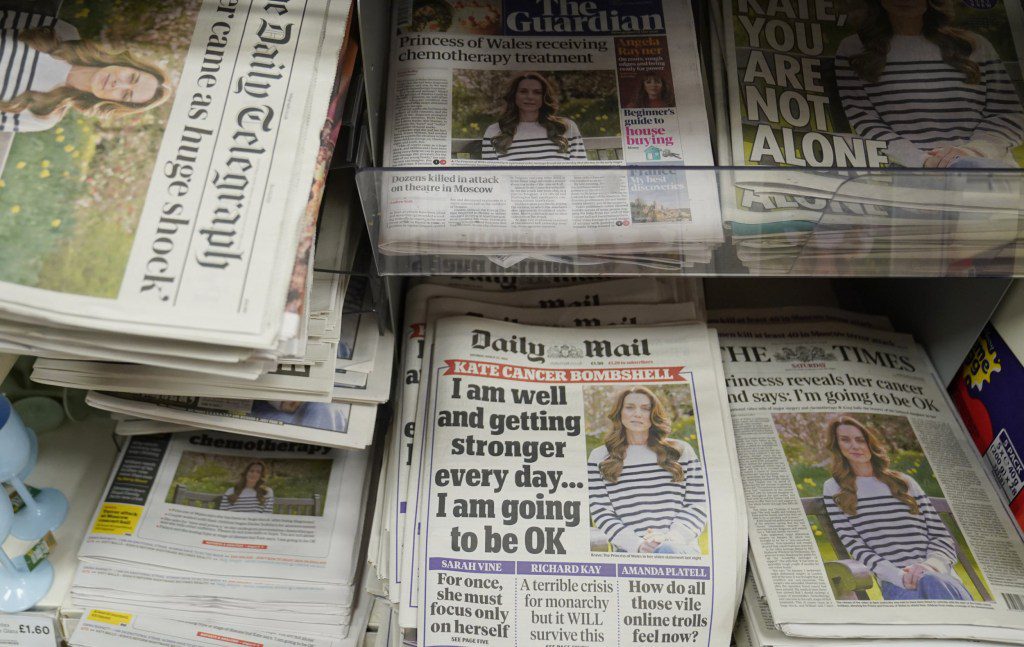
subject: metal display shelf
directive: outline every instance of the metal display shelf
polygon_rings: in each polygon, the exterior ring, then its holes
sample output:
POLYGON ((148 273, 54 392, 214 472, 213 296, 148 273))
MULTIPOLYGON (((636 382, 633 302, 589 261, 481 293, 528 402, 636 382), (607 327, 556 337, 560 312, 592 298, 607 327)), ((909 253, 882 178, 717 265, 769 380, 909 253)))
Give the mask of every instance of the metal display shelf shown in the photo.
POLYGON ((420 168, 361 168, 355 179, 380 275, 588 275, 681 274, 700 276, 740 276, 925 277, 970 276, 1010 277, 1024 275, 1024 265, 1017 260, 1024 248, 1024 169, 1002 170, 972 169, 812 169, 788 167, 700 168, 663 164, 644 166, 440 166, 420 168), (701 202, 691 196, 712 196, 701 202))

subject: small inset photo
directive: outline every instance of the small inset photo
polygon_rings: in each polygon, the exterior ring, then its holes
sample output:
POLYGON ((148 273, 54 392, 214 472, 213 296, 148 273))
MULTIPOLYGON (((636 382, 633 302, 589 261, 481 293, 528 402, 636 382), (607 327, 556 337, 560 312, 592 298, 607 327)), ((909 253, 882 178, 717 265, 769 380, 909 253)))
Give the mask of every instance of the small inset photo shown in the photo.
POLYGON ((584 387, 586 441, 588 460, 588 488, 591 525, 591 552, 596 553, 646 553, 656 555, 708 555, 708 501, 693 408, 691 384, 681 383, 668 385, 597 385, 584 387))
POLYGON ((165 501, 170 504, 234 513, 265 514, 306 516, 322 516, 333 461, 328 459, 255 459, 248 457, 187 451, 183 452, 165 501))
POLYGON ((452 93, 452 158, 504 162, 525 162, 617 160, 623 157, 615 70, 544 71, 471 70, 453 70, 452 93))
POLYGON ((497 35, 502 32, 502 0, 413 0, 411 19, 406 31, 411 32, 442 32, 458 34, 497 35))
POLYGON ((991 593, 907 417, 881 414, 817 412, 776 414, 772 417, 836 600, 907 600, 991 601, 991 593))

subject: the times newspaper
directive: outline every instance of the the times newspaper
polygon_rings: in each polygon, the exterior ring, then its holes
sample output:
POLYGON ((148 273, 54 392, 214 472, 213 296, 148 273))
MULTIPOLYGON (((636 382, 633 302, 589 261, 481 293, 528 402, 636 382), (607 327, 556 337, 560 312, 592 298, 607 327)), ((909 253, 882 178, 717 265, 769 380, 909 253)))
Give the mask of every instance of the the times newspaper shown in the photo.
POLYGON ((752 569, 778 628, 789 635, 809 637, 954 638, 1020 642, 1024 625, 1024 545, 1012 518, 951 405, 925 353, 907 336, 845 323, 786 324, 717 324, 739 459, 749 514, 752 569))
POLYGON ((646 0, 623 3, 600 0, 583 3, 554 0, 460 3, 413 1, 394 2, 388 119, 384 148, 385 166, 416 170, 383 173, 377 178, 381 213, 380 249, 384 252, 462 254, 526 253, 556 246, 579 246, 591 252, 678 250, 682 241, 721 240, 714 176, 668 168, 613 171, 583 170, 492 172, 445 171, 451 166, 539 165, 669 165, 697 167, 714 164, 693 15, 689 3, 646 0))
MULTIPOLYGON (((500 319, 506 317, 518 322, 542 325, 567 324, 565 311, 572 309, 584 324, 592 319, 593 311, 607 305, 626 304, 627 318, 638 319, 637 323, 656 323, 644 317, 655 304, 673 304, 680 308, 699 299, 697 285, 691 281, 670 279, 656 280, 625 279, 616 281, 571 285, 557 288, 527 289, 511 293, 485 292, 431 284, 419 285, 408 294, 406 312, 406 344, 403 351, 403 363, 406 377, 399 406, 403 446, 394 448, 394 459, 398 493, 393 536, 395 561, 395 583, 401 583, 402 626, 413 626, 418 603, 419 563, 417 552, 406 548, 417 545, 419 532, 417 504, 420 480, 423 474, 423 437, 418 430, 425 414, 427 394, 421 383, 423 373, 428 367, 429 355, 423 352, 433 344, 433 324, 436 317, 474 314, 500 319), (464 312, 432 303, 450 299, 473 300, 475 305, 463 303, 464 312), (509 310, 516 306, 522 308, 511 314, 509 310)), ((661 323, 689 319, 685 317, 681 319, 661 319, 661 323)), ((397 600, 397 586, 391 597, 397 600)))
MULTIPOLYGON (((44 107, 22 101, 5 102, 4 129, 14 132, 11 155, 2 173, 8 187, 23 183, 20 173, 32 162, 32 175, 23 178, 39 196, 60 195, 61 200, 30 204, 7 191, 0 199, 7 212, 49 209, 46 249, 29 239, 8 247, 34 257, 4 265, 1 312, 55 323, 152 336, 187 337, 193 341, 273 349, 279 335, 305 207, 307 203, 350 5, 336 0, 307 0, 301 3, 240 0, 193 0, 166 8, 140 2, 60 14, 54 28, 38 31, 35 38, 18 36, 18 22, 5 24, 27 49, 51 67, 70 66, 87 59, 134 69, 132 94, 122 87, 129 79, 93 78, 92 93, 121 88, 114 108, 81 112, 74 101, 50 108, 45 120, 37 119, 44 107), (41 146, 48 152, 39 160, 34 156, 41 146)), ((13 83, 29 66, 6 66, 6 78, 13 83)), ((30 238, 33 229, 17 219, 11 225, 30 238)))
POLYGON ((426 434, 427 471, 422 481, 423 529, 418 547, 423 564, 418 644, 583 644, 641 645, 675 643, 727 646, 732 631, 742 558, 733 466, 712 336, 703 325, 577 329, 548 328, 458 316, 437 321, 426 388, 430 390, 426 434))

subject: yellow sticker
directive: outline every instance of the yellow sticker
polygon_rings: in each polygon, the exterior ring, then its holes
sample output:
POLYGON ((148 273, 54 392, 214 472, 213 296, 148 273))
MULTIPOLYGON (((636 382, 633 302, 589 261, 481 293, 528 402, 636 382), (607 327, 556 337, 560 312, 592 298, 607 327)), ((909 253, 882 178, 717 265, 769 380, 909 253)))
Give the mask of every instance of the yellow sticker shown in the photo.
POLYGON ((104 503, 91 532, 97 534, 133 535, 140 519, 144 507, 125 504, 104 503))
POLYGON ((131 622, 132 618, 131 614, 100 610, 91 610, 87 617, 87 620, 107 624, 119 626, 126 626, 131 622))

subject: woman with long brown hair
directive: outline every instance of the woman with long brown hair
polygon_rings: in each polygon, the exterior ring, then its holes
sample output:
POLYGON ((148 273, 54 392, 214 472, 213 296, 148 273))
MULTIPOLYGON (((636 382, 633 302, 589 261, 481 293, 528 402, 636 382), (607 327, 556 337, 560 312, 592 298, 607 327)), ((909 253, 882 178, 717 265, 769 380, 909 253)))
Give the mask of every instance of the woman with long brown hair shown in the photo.
POLYGON ((594 449, 588 459, 590 511, 592 520, 616 550, 626 552, 700 554, 698 539, 707 523, 708 507, 703 466, 690 445, 668 437, 671 432, 671 419, 657 395, 647 387, 635 386, 619 392, 608 416, 611 426, 604 439, 604 444, 594 449))
POLYGON ((887 451, 878 433, 852 416, 846 415, 833 419, 827 429, 832 476, 823 487, 824 502, 832 524, 849 555, 875 573, 884 599, 924 599, 971 600, 971 596, 952 569, 958 561, 955 541, 922 488, 911 476, 891 469, 887 451))
POLYGON ((662 75, 657 73, 647 73, 642 76, 633 100, 627 107, 632 109, 673 107, 673 102, 668 85, 662 75))
POLYGON ((37 27, 0 30, 0 70, 4 70, 4 78, 0 80, 0 132, 23 132, 45 130, 54 127, 71 108, 87 116, 129 116, 149 110, 165 102, 171 94, 168 75, 159 65, 143 60, 125 49, 112 50, 78 38, 77 31, 65 22, 52 27, 37 27))
POLYGON ((515 161, 587 160, 584 141, 577 125, 572 120, 557 114, 559 107, 555 91, 548 79, 535 72, 523 72, 515 75, 510 81, 504 97, 504 109, 498 120, 486 129, 482 142, 483 160, 515 161))
POLYGON ((864 138, 886 142, 889 161, 905 167, 963 168, 1016 167, 1011 151, 1024 142, 1024 110, 1012 80, 993 45, 981 35, 955 26, 955 6, 953 0, 847 0, 847 10, 857 33, 841 41, 835 58, 837 83, 847 117, 855 133, 864 138))
POLYGON ((219 509, 223 511, 270 514, 274 513, 274 490, 265 484, 269 476, 269 469, 263 461, 256 460, 248 463, 240 475, 236 484, 230 488, 222 495, 219 509))

